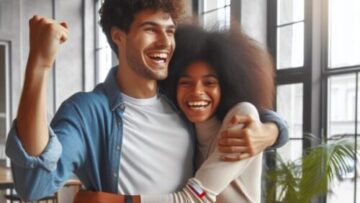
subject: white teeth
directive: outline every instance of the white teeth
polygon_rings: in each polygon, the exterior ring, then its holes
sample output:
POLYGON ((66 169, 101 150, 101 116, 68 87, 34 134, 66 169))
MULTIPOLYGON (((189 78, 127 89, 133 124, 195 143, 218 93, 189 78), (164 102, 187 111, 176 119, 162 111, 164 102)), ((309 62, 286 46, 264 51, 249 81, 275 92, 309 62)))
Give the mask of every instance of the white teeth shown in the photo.
POLYGON ((188 102, 187 104, 190 108, 197 109, 205 108, 211 103, 208 101, 198 101, 194 102, 188 102))
POLYGON ((152 53, 148 55, 150 56, 149 57, 156 60, 161 60, 166 61, 166 60, 168 56, 168 54, 166 53, 152 53))

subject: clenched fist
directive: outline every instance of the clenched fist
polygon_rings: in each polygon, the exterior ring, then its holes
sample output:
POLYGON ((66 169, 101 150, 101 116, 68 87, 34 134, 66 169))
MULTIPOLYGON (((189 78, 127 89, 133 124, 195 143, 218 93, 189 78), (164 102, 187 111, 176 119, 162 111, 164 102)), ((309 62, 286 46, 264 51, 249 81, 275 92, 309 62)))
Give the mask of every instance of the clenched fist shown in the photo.
POLYGON ((60 22, 60 23, 48 18, 36 15, 29 20, 30 36, 30 48, 29 59, 31 63, 35 63, 37 67, 50 68, 53 64, 55 60, 60 44, 64 43, 68 37, 68 28, 66 22, 60 22))

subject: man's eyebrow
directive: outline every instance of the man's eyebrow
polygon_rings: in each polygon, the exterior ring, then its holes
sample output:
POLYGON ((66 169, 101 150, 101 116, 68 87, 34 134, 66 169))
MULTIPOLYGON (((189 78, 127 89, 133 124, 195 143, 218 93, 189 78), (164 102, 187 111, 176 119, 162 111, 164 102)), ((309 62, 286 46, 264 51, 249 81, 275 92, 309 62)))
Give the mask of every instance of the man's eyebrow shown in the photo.
POLYGON ((144 21, 146 22, 142 22, 140 25, 140 27, 148 26, 163 27, 167 28, 168 29, 175 29, 176 27, 174 24, 170 25, 162 25, 158 23, 151 21, 144 21))

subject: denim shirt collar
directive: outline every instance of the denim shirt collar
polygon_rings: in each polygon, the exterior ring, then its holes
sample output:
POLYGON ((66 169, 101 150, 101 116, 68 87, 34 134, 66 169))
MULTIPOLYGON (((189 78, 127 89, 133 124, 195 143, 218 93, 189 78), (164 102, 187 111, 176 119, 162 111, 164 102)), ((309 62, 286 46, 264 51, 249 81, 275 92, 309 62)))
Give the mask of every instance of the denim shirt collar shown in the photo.
MULTIPOLYGON (((105 92, 110 102, 110 107, 111 111, 113 111, 119 107, 123 110, 124 108, 124 101, 120 90, 118 85, 116 76, 117 74, 118 66, 116 66, 111 68, 103 84, 104 86, 105 92)), ((173 102, 164 95, 162 90, 159 87, 158 94, 159 96, 164 98, 170 105, 175 112, 181 115, 182 113, 176 106, 173 102)))
POLYGON ((107 76, 103 84, 104 86, 105 92, 110 102, 110 109, 113 111, 119 107, 119 106, 123 106, 123 104, 124 102, 117 82, 117 78, 116 78, 118 66, 114 66, 116 67, 112 67, 107 76))

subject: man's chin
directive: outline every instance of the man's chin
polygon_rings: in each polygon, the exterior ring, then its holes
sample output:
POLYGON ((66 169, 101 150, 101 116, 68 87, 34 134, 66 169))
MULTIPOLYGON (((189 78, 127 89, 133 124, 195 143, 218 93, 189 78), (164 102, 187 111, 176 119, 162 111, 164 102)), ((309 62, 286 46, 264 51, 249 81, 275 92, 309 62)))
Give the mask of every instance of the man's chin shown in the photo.
POLYGON ((167 73, 166 75, 158 77, 156 80, 165 80, 167 77, 167 73))
POLYGON ((154 73, 153 75, 156 80, 163 80, 167 78, 168 74, 168 73, 169 72, 165 71, 160 73, 158 72, 159 73, 154 73))

